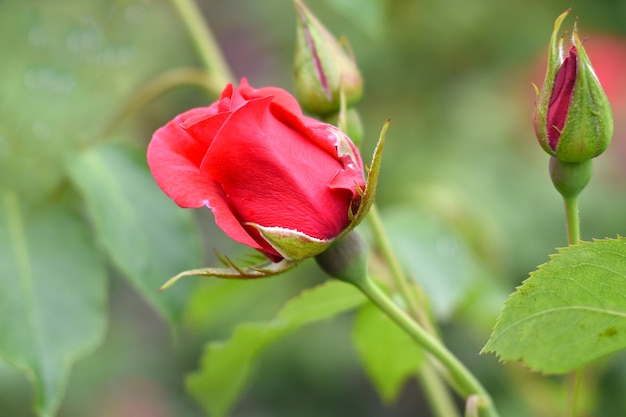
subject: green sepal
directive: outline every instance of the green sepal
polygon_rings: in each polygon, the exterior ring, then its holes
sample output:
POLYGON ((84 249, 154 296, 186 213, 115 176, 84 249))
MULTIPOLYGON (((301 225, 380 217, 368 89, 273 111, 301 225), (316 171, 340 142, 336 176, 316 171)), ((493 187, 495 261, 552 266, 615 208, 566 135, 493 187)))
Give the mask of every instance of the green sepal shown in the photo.
POLYGON ((568 9, 560 15, 555 21, 550 41, 546 74, 543 85, 536 99, 535 112, 533 118, 533 122, 539 143, 545 151, 551 155, 555 156, 555 152, 549 146, 547 135, 547 118, 549 105, 553 90, 555 78, 563 60, 562 51, 563 41, 563 37, 559 35, 560 28, 564 20, 572 9, 568 9))
POLYGON ((220 256, 220 260, 228 265, 223 268, 203 268, 184 271, 169 279, 165 284, 160 287, 159 292, 163 291, 175 284, 181 278, 190 276, 209 277, 232 279, 254 279, 271 277, 285 272, 293 268, 300 263, 296 261, 284 259, 276 263, 270 261, 266 261, 252 266, 238 266, 228 258, 220 256))
POLYGON ((269 227, 263 226, 253 223, 246 223, 246 225, 253 227, 258 231, 268 244, 270 244, 283 258, 291 260, 300 260, 317 255, 327 249, 335 239, 324 240, 309 236, 302 232, 296 230, 279 227, 269 227))
POLYGON ((589 59, 584 49, 575 25, 573 35, 573 42, 578 54, 576 81, 571 102, 564 127, 556 147, 555 156, 565 162, 581 162, 596 157, 606 150, 611 140, 613 132, 613 121, 611 107, 607 97, 592 67, 589 59))
POLYGON ((346 235, 358 225, 366 216, 375 200, 376 191, 380 169, 382 161, 382 155, 385 143, 386 133, 391 120, 387 120, 383 126, 377 143, 373 153, 372 161, 368 170, 367 168, 367 180, 365 188, 362 192, 361 203, 358 209, 355 213, 350 210, 348 214, 351 220, 350 224, 338 237, 338 239, 346 235))

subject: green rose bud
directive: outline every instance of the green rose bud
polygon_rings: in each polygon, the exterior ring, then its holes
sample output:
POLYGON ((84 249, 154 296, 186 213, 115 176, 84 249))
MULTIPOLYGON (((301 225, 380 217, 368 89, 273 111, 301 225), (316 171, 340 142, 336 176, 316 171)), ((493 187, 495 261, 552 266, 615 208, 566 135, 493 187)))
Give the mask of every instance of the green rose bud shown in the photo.
POLYGON ((609 145, 613 131, 613 124, 611 108, 607 97, 593 69, 579 37, 576 24, 573 31, 572 45, 566 57, 563 56, 563 38, 558 39, 558 32, 562 22, 568 14, 568 10, 556 19, 550 43, 547 72, 542 90, 538 94, 533 122, 538 141, 545 151, 560 160, 567 162, 582 162, 600 155, 609 145))
POLYGON ((342 93, 348 107, 356 102, 361 98, 363 89, 363 79, 352 56, 347 52, 333 36, 316 18, 300 0, 294 0, 297 16, 297 31, 294 70, 296 96, 305 110, 315 115, 326 115, 338 112, 340 107, 342 93))

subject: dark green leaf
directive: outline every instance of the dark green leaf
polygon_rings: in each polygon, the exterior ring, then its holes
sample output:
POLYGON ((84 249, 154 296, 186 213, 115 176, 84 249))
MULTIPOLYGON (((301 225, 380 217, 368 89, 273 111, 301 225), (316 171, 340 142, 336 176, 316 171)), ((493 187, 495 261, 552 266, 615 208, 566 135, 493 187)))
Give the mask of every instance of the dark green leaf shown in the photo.
POLYGON ((178 321, 187 299, 191 283, 182 283, 162 293, 156 292, 165 281, 182 270, 200 266, 200 251, 199 236, 189 210, 182 210, 160 190, 152 178, 142 157, 120 146, 107 145, 93 148, 72 158, 68 163, 70 177, 83 196, 99 237, 112 260, 130 280, 141 294, 172 324, 178 321))
POLYGON ((274 321, 266 323, 243 324, 237 327, 231 339, 225 343, 209 343, 202 358, 201 368, 187 377, 187 389, 211 417, 223 417, 242 393, 247 384, 254 369, 254 362, 266 346, 283 336, 307 324, 323 320, 355 307, 364 302, 364 297, 351 286, 337 281, 331 281, 305 292, 293 299, 283 308, 274 321))
POLYGON ((27 211, 14 193, 0 191, 0 334, 0 355, 27 375, 35 387, 36 395, 35 407, 39 416, 52 416, 60 403, 72 363, 98 344, 104 335, 106 319, 105 313, 106 303, 105 268, 87 228, 69 205, 58 203, 42 209, 27 211))
POLYGON ((175 29, 179 21, 173 18, 167 2, 124 1, 120 2, 69 0, 41 1, 2 0, 0 6, 0 55, 4 58, 0 67, 0 185, 9 188, 34 201, 45 199, 64 179, 64 158, 71 151, 96 141, 105 127, 130 99, 132 93, 166 66, 179 65, 189 53, 184 32, 175 29))
POLYGON ((365 370, 384 401, 390 403, 396 399, 403 385, 408 378, 418 372, 424 360, 423 352, 410 337, 376 307, 369 303, 361 307, 356 319, 353 335, 354 344, 364 365, 365 370))

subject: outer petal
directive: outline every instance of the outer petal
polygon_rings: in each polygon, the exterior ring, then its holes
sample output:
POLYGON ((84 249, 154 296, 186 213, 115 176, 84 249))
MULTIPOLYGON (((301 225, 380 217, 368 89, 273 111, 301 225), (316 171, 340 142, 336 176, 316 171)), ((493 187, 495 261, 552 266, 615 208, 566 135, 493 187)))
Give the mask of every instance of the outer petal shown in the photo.
POLYGON ((200 174, 199 167, 202 160, 209 147, 213 135, 191 135, 182 128, 181 124, 190 119, 203 119, 208 133, 212 130, 216 132, 229 115, 227 113, 215 114, 211 116, 211 108, 197 108, 188 111, 178 116, 166 125, 155 132, 148 147, 147 156, 147 161, 152 174, 160 188, 181 207, 202 207, 210 198, 212 186, 210 180, 200 174))
POLYGON ((338 171, 329 184, 329 187, 334 190, 345 190, 350 194, 353 200, 360 199, 359 190, 363 191, 365 187, 365 182, 363 174, 363 164, 357 148, 342 131, 333 126, 322 123, 316 120, 312 120, 308 124, 312 136, 319 139, 326 138, 327 144, 331 145, 333 150, 334 156, 342 163, 343 169, 338 171))
POLYGON ((172 121, 155 132, 148 148, 147 158, 150 169, 155 180, 162 190, 180 206, 186 208, 195 208, 205 206, 220 214, 219 226, 234 240, 264 252, 273 260, 281 260, 273 250, 268 253, 249 235, 230 210, 223 190, 220 185, 200 172, 200 165, 212 141, 224 122, 230 116, 229 112, 214 114, 216 108, 223 102, 221 101, 210 107, 193 109, 178 116, 172 121))
POLYGON ((221 184, 227 196, 231 208, 242 223, 252 223, 267 227, 280 227, 297 231, 318 239, 335 238, 349 222, 347 213, 350 200, 345 193, 334 192, 328 185, 342 167, 340 161, 318 146, 314 141, 276 119, 268 110, 272 97, 250 101, 233 113, 215 139, 201 167, 203 174, 221 184))
POLYGON ((552 95, 549 103, 547 121, 547 137, 550 148, 555 151, 560 137, 566 121, 572 98, 577 75, 577 64, 578 58, 575 46, 570 49, 569 56, 563 62, 556 75, 552 95))
POLYGON ((258 89, 256 89, 249 85, 247 79, 242 78, 240 85, 240 90, 239 90, 243 97, 249 100, 251 99, 267 97, 273 97, 272 102, 273 104, 284 108, 298 117, 302 117, 302 110, 297 100, 289 93, 283 89, 276 87, 265 87, 258 89))

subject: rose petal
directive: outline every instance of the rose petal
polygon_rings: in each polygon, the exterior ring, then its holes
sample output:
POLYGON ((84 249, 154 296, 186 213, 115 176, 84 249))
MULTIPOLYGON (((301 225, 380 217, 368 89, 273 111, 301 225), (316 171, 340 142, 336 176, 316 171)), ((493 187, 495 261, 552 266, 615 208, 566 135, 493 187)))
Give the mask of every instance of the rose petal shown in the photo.
POLYGON ((348 223, 347 208, 349 203, 344 196, 329 191, 328 184, 342 168, 338 160, 319 147, 309 138, 283 124, 267 111, 272 98, 263 98, 250 101, 233 113, 215 139, 201 166, 201 172, 221 184, 227 196, 231 208, 242 222, 249 222, 268 227, 276 226, 300 231, 318 239, 334 238, 348 223))
MULTIPOLYGON (((193 136, 186 132, 181 126, 187 119, 201 117, 206 113, 207 108, 197 108, 186 112, 178 116, 169 123, 155 132, 148 147, 147 156, 148 164, 155 180, 162 190, 181 207, 202 207, 209 198, 210 180, 200 174, 199 167, 202 159, 210 144, 213 135, 193 136)), ((210 125, 219 127, 229 114, 225 113, 212 116, 210 125)), ((210 123, 203 123, 204 127, 210 123)))
POLYGON ((302 117, 302 111, 298 102, 292 95, 283 89, 276 87, 265 87, 256 89, 250 86, 246 78, 242 78, 240 85, 240 89, 241 95, 247 99, 251 99, 269 97, 273 97, 273 105, 282 107, 298 117, 302 117))
POLYGON ((569 110, 570 105, 576 80, 577 66, 577 52, 575 47, 572 47, 568 57, 566 57, 556 75, 554 85, 553 92, 549 103, 547 120, 548 128, 547 136, 549 145, 552 150, 556 150, 560 136, 565 124, 569 110))

